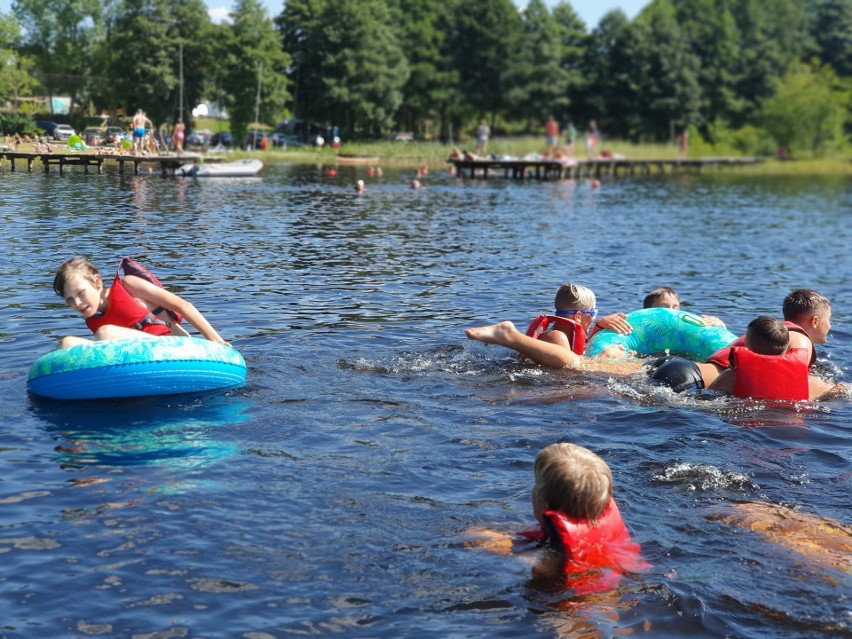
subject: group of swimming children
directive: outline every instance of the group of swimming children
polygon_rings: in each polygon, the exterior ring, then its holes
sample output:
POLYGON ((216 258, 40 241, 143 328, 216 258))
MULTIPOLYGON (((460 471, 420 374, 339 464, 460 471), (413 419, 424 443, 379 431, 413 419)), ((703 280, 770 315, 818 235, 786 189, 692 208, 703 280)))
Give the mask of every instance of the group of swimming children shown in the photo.
MULTIPOLYGON (((616 585, 622 574, 641 571, 647 567, 638 545, 632 542, 612 495, 612 473, 602 458, 580 445, 559 443, 545 447, 536 457, 534 467, 533 510, 540 527, 522 534, 523 539, 548 545, 557 551, 553 572, 567 577, 573 590, 579 594, 607 591, 616 585)), ((812 400, 836 394, 840 385, 832 386, 809 371, 815 360, 814 344, 824 343, 830 327, 831 307, 827 298, 813 290, 801 289, 791 292, 783 302, 784 321, 761 315, 749 324, 746 334, 702 363, 670 357, 655 361, 651 378, 678 391, 706 388, 738 395, 777 399, 812 400)), ((62 263, 54 279, 54 291, 83 316, 96 341, 136 336, 189 335, 180 325, 183 318, 209 340, 227 344, 193 305, 164 288, 153 274, 130 258, 121 259, 111 286, 106 287, 96 267, 80 256, 62 263)), ((585 286, 565 283, 556 294, 554 320, 530 335, 519 332, 510 321, 466 330, 467 338, 512 349, 540 365, 606 374, 629 375, 645 370, 645 364, 620 348, 610 348, 594 359, 581 354, 585 338, 602 329, 628 334, 632 329, 623 312, 597 318, 595 294, 585 286)), ((643 306, 680 309, 678 294, 664 286, 647 294, 643 306)), ((510 549, 507 535, 493 534, 477 543, 502 552, 510 549)), ((64 337, 60 349, 90 342, 81 337, 64 337)), ((704 316, 705 324, 723 324, 717 318, 704 316)))

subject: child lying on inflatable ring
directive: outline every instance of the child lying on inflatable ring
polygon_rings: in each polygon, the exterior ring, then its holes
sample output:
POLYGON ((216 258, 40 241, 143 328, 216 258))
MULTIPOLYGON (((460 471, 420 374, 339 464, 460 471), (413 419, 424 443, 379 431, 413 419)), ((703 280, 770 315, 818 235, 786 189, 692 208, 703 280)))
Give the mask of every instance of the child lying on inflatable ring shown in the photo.
POLYGON ((503 555, 529 548, 531 542, 546 546, 555 552, 547 554, 538 561, 533 570, 537 577, 561 580, 577 594, 589 594, 609 591, 616 587, 624 574, 640 572, 651 568, 641 556, 639 545, 632 542, 612 495, 612 474, 604 460, 586 448, 568 443, 557 443, 546 447, 537 454, 534 464, 535 483, 532 492, 533 512, 539 524, 538 528, 520 533, 516 536, 481 528, 470 529, 467 533, 475 539, 464 543, 469 547, 480 547, 503 555))
MULTIPOLYGON (((119 264, 112 286, 106 288, 96 267, 83 257, 76 257, 62 263, 55 274, 53 289, 73 309, 80 313, 93 333, 95 341, 150 335, 190 335, 179 325, 183 317, 207 339, 222 344, 229 345, 192 304, 165 289, 151 273, 130 258, 123 258, 119 264)), ((68 335, 60 341, 59 348, 67 348, 79 344, 91 343, 88 339, 68 335)))
MULTIPOLYGON (((666 286, 661 286, 649 292, 643 300, 643 308, 655 308, 659 307, 680 310, 680 303, 678 294, 673 288, 666 286)), ((625 313, 616 313, 604 316, 597 320, 588 337, 590 337, 600 330, 607 329, 626 335, 632 333, 632 328, 628 321, 625 313)), ((700 315, 706 326, 717 326, 725 328, 725 322, 714 316, 700 315)))
POLYGON ((597 313, 595 293, 587 287, 570 283, 561 286, 555 297, 556 316, 539 316, 548 329, 538 334, 535 319, 526 335, 517 330, 512 322, 506 321, 493 325, 464 329, 467 338, 489 344, 497 344, 514 350, 538 364, 554 368, 563 368, 618 375, 629 375, 641 371, 644 365, 640 362, 623 360, 623 350, 617 347, 606 350, 595 358, 582 356, 586 335, 591 328, 597 313), (621 361, 607 361, 612 356, 619 357, 621 361))

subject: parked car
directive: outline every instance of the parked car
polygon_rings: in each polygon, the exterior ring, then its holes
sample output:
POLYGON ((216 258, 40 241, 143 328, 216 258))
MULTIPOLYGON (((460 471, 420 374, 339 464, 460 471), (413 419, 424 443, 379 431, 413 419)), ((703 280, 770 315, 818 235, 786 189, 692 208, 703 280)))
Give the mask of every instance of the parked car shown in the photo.
POLYGON ((115 142, 120 140, 125 136, 125 131, 123 128, 115 126, 111 126, 105 128, 102 139, 103 143, 108 144, 115 144, 115 142))
POLYGON ((104 143, 104 139, 105 129, 98 127, 87 127, 80 135, 87 146, 98 146, 104 143))
POLYGON ((250 133, 244 138, 242 147, 244 148, 263 149, 269 146, 269 142, 267 136, 264 132, 259 131, 250 133))
POLYGON ((209 146, 214 148, 219 147, 229 148, 233 148, 233 142, 231 134, 226 132, 222 132, 220 133, 214 133, 210 139, 209 146))
POLYGON ((66 141, 73 135, 75 134, 75 130, 69 125, 65 124, 57 124, 53 131, 53 136, 55 140, 66 141))
POLYGON ((284 147, 288 145, 296 146, 300 146, 302 145, 301 141, 292 136, 280 131, 273 131, 268 137, 272 146, 284 147))
POLYGON ((184 148, 192 148, 203 147, 207 145, 208 139, 206 135, 196 132, 192 131, 187 134, 185 139, 184 148))
POLYGON ((57 127, 57 123, 53 121, 39 120, 35 123, 37 128, 43 130, 47 136, 52 137, 55 129, 57 127))

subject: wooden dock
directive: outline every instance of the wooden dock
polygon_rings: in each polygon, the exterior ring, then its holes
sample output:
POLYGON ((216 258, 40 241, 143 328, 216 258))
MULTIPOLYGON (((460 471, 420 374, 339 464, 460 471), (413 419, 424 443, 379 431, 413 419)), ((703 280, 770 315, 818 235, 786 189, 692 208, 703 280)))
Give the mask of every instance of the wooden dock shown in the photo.
POLYGON ((715 166, 737 166, 757 164, 763 162, 763 158, 747 157, 720 157, 716 158, 686 159, 679 158, 634 160, 619 158, 586 159, 571 161, 544 159, 527 160, 521 159, 502 160, 498 159, 451 159, 447 161, 454 165, 458 176, 463 177, 487 179, 496 176, 515 179, 558 180, 572 178, 626 175, 648 175, 653 171, 660 173, 700 172, 704 167, 715 166))
MULTIPOLYGON (((0 173, 4 170, 5 161, 9 162, 11 172, 15 172, 18 164, 26 163, 27 172, 33 172, 33 165, 37 159, 41 163, 44 173, 49 173, 52 165, 58 167, 59 173, 63 174, 65 167, 82 166, 85 173, 89 173, 90 166, 99 174, 103 173, 105 164, 110 163, 118 165, 118 172, 123 173, 126 165, 133 165, 134 174, 139 174, 141 164, 158 164, 161 175, 173 175, 179 167, 201 157, 196 154, 184 154, 180 156, 173 154, 140 156, 105 153, 77 152, 32 152, 0 151, 0 173)), ((219 162, 222 158, 204 156, 204 162, 219 162)))

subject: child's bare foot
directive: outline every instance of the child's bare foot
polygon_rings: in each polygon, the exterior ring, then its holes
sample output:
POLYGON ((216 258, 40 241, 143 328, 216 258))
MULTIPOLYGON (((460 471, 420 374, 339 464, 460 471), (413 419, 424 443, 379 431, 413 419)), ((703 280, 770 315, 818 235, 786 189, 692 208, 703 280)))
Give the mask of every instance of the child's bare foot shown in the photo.
POLYGON ((486 326, 465 329, 465 333, 468 339, 479 341, 488 344, 503 344, 507 335, 516 330, 511 321, 504 321, 497 324, 486 326))

